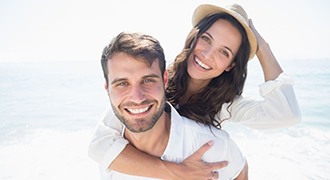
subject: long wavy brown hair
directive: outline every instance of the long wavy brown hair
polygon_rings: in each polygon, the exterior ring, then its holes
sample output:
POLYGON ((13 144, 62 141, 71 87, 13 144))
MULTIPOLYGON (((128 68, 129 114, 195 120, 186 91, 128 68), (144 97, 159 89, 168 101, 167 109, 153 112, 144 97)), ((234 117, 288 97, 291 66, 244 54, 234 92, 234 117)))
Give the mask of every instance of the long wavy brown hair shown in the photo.
POLYGON ((166 89, 166 97, 169 102, 178 109, 178 111, 181 115, 192 119, 199 123, 201 123, 221 129, 221 124, 225 119, 219 117, 222 106, 225 102, 231 105, 235 97, 242 94, 243 89, 247 74, 247 64, 249 57, 250 47, 246 33, 241 24, 234 18, 230 15, 225 13, 219 13, 207 17, 200 21, 189 33, 183 49, 180 54, 176 57, 174 62, 168 67, 169 79, 166 89), (188 100, 181 104, 182 99, 187 91, 187 88, 191 77, 189 75, 187 71, 187 61, 194 49, 198 38, 214 24, 218 19, 222 19, 226 20, 239 30, 242 37, 242 42, 237 53, 232 62, 236 64, 230 71, 226 71, 211 80, 209 84, 200 92, 191 96, 188 100), (219 120, 216 120, 216 115, 219 120))

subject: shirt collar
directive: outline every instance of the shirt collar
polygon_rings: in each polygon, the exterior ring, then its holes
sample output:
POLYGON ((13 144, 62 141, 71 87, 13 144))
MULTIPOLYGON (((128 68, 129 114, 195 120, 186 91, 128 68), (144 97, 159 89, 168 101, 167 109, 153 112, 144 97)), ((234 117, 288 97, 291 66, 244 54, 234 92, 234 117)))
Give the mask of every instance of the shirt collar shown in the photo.
POLYGON ((183 147, 184 129, 184 120, 183 118, 172 105, 168 102, 167 103, 171 108, 171 127, 169 140, 166 148, 163 154, 162 159, 181 159, 183 156, 183 147))

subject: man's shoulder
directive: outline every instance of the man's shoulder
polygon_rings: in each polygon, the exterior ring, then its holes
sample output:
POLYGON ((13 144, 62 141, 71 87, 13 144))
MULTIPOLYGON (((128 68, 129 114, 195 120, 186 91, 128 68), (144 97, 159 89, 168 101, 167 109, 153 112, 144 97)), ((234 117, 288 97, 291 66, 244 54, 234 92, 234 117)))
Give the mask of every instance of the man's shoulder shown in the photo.
POLYGON ((172 127, 175 132, 180 132, 180 134, 183 132, 184 137, 194 137, 197 139, 202 139, 217 140, 225 142, 229 140, 230 139, 229 135, 226 131, 217 129, 213 126, 209 126, 202 123, 199 123, 196 121, 180 115, 176 110, 170 103, 169 105, 171 108, 171 115, 172 127))
POLYGON ((198 147, 200 147, 211 140, 213 141, 213 145, 208 151, 203 154, 203 160, 207 162, 213 162, 227 160, 231 160, 230 153, 238 157, 242 156, 238 148, 225 130, 220 130, 212 126, 211 127, 187 118, 182 118, 183 127, 185 144, 189 144, 189 143, 195 147, 194 151, 196 151, 198 147))
POLYGON ((227 141, 229 139, 230 139, 229 135, 226 131, 217 129, 213 126, 206 125, 197 121, 184 117, 181 119, 183 120, 182 122, 185 129, 185 131, 191 131, 188 133, 197 133, 201 135, 210 137, 211 138, 219 139, 227 141))

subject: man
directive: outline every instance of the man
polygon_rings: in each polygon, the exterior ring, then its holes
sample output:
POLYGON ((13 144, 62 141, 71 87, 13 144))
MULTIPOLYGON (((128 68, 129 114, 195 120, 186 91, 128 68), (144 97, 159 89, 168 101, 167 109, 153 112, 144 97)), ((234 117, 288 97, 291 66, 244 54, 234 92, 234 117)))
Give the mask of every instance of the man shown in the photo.
MULTIPOLYGON (((165 70, 165 59, 163 50, 158 41, 151 36, 135 33, 121 33, 103 50, 102 61, 102 65, 104 76, 106 80, 106 88, 115 116, 125 125, 123 136, 135 147, 141 151, 167 161, 180 162, 192 154, 205 143, 212 140, 214 144, 203 156, 203 160, 207 162, 225 161, 229 162, 228 166, 217 171, 216 176, 219 174, 219 179, 247 179, 246 162, 235 143, 229 137, 226 132, 218 130, 212 127, 200 124, 179 115, 175 109, 165 100, 165 85, 167 81, 167 74, 165 70)), ((107 171, 101 169, 102 178, 107 179, 149 179, 145 177, 128 175, 111 170, 107 171)))

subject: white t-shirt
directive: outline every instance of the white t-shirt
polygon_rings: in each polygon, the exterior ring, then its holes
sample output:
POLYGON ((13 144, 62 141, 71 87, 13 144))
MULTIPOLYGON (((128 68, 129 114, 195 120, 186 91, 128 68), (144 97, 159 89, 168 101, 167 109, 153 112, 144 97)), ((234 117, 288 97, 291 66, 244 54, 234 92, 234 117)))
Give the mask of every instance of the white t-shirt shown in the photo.
MULTIPOLYGON (((176 110, 171 105, 171 127, 169 141, 161 159, 168 161, 180 163, 186 158, 192 154, 197 150, 204 144, 208 142, 209 140, 213 140, 214 144, 203 156, 202 159, 207 162, 217 162, 225 160, 229 162, 228 166, 219 170, 219 180, 225 180, 234 179, 240 172, 243 168, 245 164, 245 159, 237 146, 234 142, 225 131, 216 129, 217 128, 206 126, 208 125, 199 124, 194 121, 184 117, 180 116, 176 110)), ((111 179, 126 180, 137 179, 153 179, 150 178, 128 175, 113 171, 106 170, 101 167, 101 173, 102 179, 111 179)))

